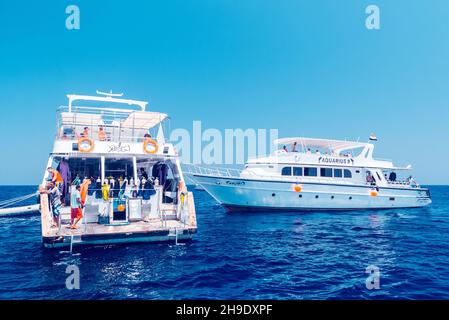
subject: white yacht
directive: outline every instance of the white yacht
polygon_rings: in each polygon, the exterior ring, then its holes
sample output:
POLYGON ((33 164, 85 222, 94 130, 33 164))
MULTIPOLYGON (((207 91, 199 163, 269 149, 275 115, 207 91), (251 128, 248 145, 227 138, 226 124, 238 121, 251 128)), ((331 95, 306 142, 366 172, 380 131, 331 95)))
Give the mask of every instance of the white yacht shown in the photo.
POLYGON ((404 167, 396 167, 392 161, 373 158, 374 144, 375 137, 370 137, 370 142, 365 143, 349 141, 306 138, 299 137, 279 139, 274 142, 282 147, 270 156, 249 160, 242 171, 229 169, 216 169, 191 165, 186 165, 185 172, 208 192, 217 201, 228 209, 285 210, 339 210, 362 209, 407 208, 427 206, 431 203, 429 190, 418 185, 409 173, 411 165, 404 167))
POLYGON ((43 193, 40 198, 41 206, 42 237, 45 247, 57 247, 87 244, 109 244, 127 242, 146 242, 181 241, 190 240, 196 232, 196 214, 192 193, 187 190, 177 153, 172 144, 165 142, 162 123, 168 118, 167 114, 147 110, 147 102, 123 99, 121 94, 103 93, 97 91, 97 95, 91 96, 68 94, 68 106, 60 107, 57 112, 57 125, 58 131, 41 186, 42 191, 53 175, 47 168, 56 169, 63 180, 61 188, 64 205, 59 216, 59 224, 55 223, 48 195, 43 193), (76 179, 80 182, 88 180, 92 182, 88 188, 82 220, 78 224, 77 229, 72 228, 70 198, 76 179))

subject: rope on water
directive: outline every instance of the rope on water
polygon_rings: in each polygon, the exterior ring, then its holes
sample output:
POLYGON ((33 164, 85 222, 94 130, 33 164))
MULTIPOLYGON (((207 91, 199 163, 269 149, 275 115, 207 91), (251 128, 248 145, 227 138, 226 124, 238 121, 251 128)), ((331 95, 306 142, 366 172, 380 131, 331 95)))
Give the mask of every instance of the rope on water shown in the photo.
POLYGON ((35 191, 34 193, 27 195, 11 199, 0 202, 0 209, 2 209, 16 204, 37 196, 37 194, 35 191))

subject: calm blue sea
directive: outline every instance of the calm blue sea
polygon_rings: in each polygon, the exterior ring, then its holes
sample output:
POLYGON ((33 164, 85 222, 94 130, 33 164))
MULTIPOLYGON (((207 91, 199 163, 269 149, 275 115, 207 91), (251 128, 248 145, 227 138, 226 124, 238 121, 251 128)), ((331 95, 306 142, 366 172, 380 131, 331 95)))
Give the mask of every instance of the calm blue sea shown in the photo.
MULTIPOLYGON (((449 299, 449 186, 433 186, 431 191, 434 202, 430 207, 422 209, 323 213, 227 213, 205 192, 195 192, 199 230, 193 242, 185 245, 164 244, 150 245, 146 244, 76 249, 72 255, 66 251, 48 251, 40 246, 40 221, 38 216, 15 218, 0 218, 0 299, 391 299, 449 299), (66 267, 73 264, 79 265, 81 277, 81 290, 68 291, 65 287, 66 267), (365 287, 366 269, 370 264, 380 268, 380 289, 370 291, 365 287)), ((0 187, 0 201, 34 191, 36 187, 0 187)))

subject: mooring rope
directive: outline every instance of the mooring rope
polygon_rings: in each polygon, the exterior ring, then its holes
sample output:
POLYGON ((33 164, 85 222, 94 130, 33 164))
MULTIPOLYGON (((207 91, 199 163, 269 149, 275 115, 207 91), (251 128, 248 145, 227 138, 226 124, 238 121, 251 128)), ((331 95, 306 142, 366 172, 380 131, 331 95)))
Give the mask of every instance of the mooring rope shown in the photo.
POLYGON ((22 202, 38 195, 37 194, 35 191, 35 193, 11 199, 0 202, 0 209, 2 209, 18 203, 22 202))

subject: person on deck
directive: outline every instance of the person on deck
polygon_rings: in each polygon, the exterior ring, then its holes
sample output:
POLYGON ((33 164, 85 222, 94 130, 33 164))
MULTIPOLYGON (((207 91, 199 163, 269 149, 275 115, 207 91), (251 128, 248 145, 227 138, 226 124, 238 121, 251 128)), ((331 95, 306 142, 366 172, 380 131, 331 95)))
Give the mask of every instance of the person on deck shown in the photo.
POLYGON ((389 180, 394 182, 395 181, 396 181, 397 176, 395 172, 391 172, 389 176, 389 180))
POLYGON ((292 145, 291 152, 297 152, 297 142, 295 141, 292 145))
POLYGON ((84 138, 89 138, 89 129, 88 127, 84 127, 84 131, 81 133, 81 137, 84 138))
POLYGON ((69 182, 71 179, 71 175, 69 165, 65 158, 62 158, 60 163, 58 167, 58 172, 59 170, 62 180, 63 180, 61 190, 61 201, 63 206, 65 205, 67 196, 68 194, 69 182))
POLYGON ((47 170, 51 175, 51 180, 59 190, 61 193, 62 185, 64 182, 64 181, 59 171, 51 167, 48 167, 47 170))
POLYGON ((140 173, 141 177, 146 178, 144 179, 148 180, 148 174, 145 169, 146 168, 140 168, 140 173))
POLYGON ((288 150, 286 146, 284 144, 283 149, 283 151, 288 152, 288 150))
POLYGON ((52 181, 48 182, 46 186, 46 190, 43 190, 39 193, 49 195, 49 198, 51 206, 53 219, 53 223, 52 227, 59 227, 59 221, 60 213, 62 205, 61 200, 61 195, 59 190, 52 181))
POLYGON ((107 139, 107 135, 103 127, 99 127, 98 137, 99 141, 106 141, 107 139))
POLYGON ((373 184, 374 182, 374 178, 371 173, 371 172, 368 171, 366 177, 366 182, 370 184, 373 184))
POLYGON ((82 211, 83 206, 81 198, 80 189, 80 185, 77 185, 72 192, 71 197, 71 224, 70 228, 72 229, 76 229, 77 227, 76 226, 83 216, 82 211))

